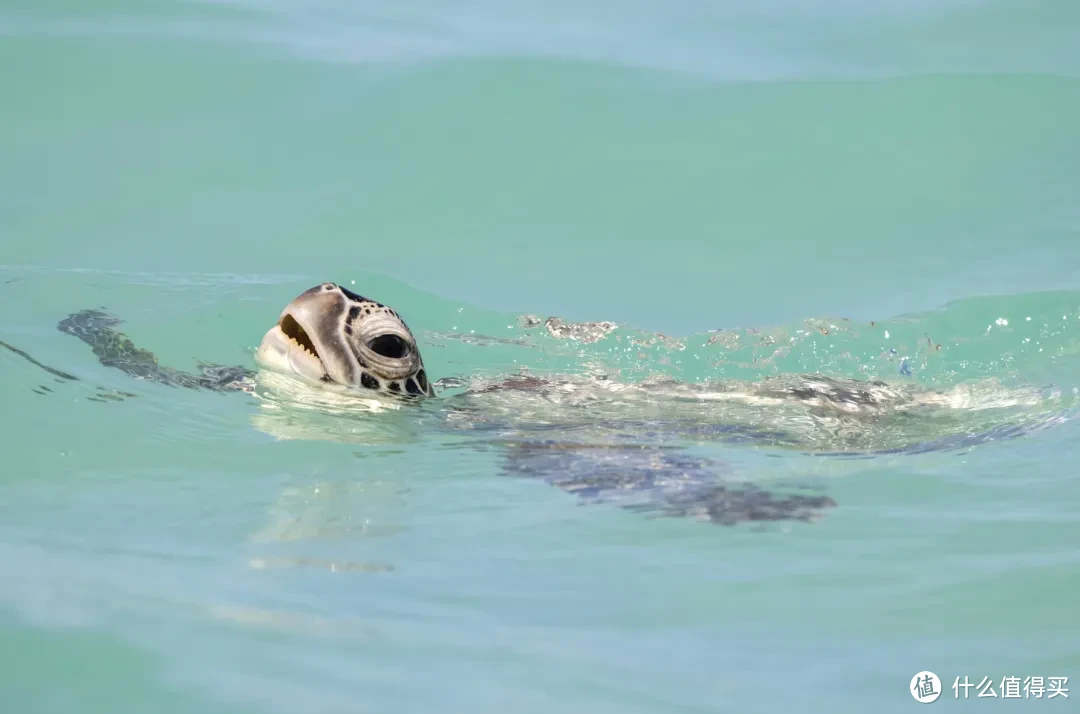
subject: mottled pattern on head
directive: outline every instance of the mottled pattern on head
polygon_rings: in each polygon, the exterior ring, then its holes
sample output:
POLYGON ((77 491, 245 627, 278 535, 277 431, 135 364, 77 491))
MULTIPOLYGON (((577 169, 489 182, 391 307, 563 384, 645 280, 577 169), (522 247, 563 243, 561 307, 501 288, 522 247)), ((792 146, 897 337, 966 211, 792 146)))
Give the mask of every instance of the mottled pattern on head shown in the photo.
POLYGON ((308 380, 333 383, 404 396, 430 396, 434 394, 413 334, 399 314, 389 306, 333 283, 323 283, 302 293, 283 310, 276 325, 265 335, 256 356, 257 361, 266 369, 292 374, 308 380))

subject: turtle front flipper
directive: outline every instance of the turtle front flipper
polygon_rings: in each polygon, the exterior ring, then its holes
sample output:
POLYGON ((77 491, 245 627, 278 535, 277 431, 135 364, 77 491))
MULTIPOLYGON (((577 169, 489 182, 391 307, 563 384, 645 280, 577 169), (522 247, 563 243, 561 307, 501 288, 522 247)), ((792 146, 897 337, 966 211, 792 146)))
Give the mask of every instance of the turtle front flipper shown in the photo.
POLYGON ((201 374, 197 375, 160 365, 152 352, 135 346, 131 339, 115 328, 123 321, 101 310, 87 309, 72 314, 58 323, 57 327, 60 331, 74 336, 87 343, 103 365, 121 370, 130 376, 172 386, 217 391, 229 391, 243 389, 245 379, 252 376, 253 372, 241 366, 228 366, 199 363, 201 374))
POLYGON ((820 518, 824 510, 838 505, 826 495, 793 491, 785 493, 770 491, 759 486, 721 479, 722 465, 709 459, 691 455, 679 448, 655 445, 593 444, 545 440, 504 443, 504 467, 507 474, 540 478, 591 503, 607 503, 657 517, 689 517, 724 525, 768 521, 812 521, 820 518))

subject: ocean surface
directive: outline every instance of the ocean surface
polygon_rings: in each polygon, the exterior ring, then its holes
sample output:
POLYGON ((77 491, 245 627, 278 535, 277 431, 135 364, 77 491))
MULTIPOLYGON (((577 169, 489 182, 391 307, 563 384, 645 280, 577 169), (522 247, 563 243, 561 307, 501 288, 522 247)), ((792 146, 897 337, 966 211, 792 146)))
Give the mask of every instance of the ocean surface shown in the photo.
POLYGON ((1067 678, 1068 697, 1021 688, 1017 711, 1074 712, 1080 689, 1080 51, 1080 5, 1073 0, 772 0, 373 2, 343 0, 6 0, 0 4, 0 704, 2 714, 572 712, 903 712, 918 708, 910 680, 924 670, 940 677, 939 709, 1001 709, 1008 677, 1067 678), (80 309, 104 309, 163 365, 194 372, 203 363, 251 366, 254 349, 293 296, 328 279, 397 308, 416 334, 431 380, 446 378, 433 404, 379 413, 352 413, 156 384, 107 366, 56 323, 80 309), (802 408, 733 411, 715 404, 726 385, 817 373, 952 396, 941 411, 845 421, 802 408), (618 491, 669 506, 680 478, 770 494, 796 489, 829 502, 809 519, 704 518, 696 495, 680 513, 625 507, 618 491), (448 408, 467 385, 525 374, 578 385, 573 404, 535 394, 495 395, 462 413, 448 408), (556 327, 584 321, 614 323, 583 341, 556 327), (727 430, 732 421, 790 439, 727 430))

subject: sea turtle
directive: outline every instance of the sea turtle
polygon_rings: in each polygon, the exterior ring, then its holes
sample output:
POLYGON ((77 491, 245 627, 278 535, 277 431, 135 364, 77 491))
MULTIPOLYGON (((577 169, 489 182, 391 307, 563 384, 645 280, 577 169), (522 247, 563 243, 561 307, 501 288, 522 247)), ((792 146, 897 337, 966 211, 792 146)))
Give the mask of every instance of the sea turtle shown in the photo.
MULTIPOLYGON (((689 384, 661 378, 629 383, 599 375, 534 376, 527 374, 468 380, 449 378, 430 380, 413 333, 395 309, 329 281, 306 290, 287 305, 263 338, 253 358, 258 368, 201 364, 198 375, 162 366, 151 352, 137 347, 116 328, 120 320, 100 310, 82 310, 61 320, 57 328, 88 343, 101 363, 142 379, 192 389, 247 392, 264 400, 261 428, 282 436, 315 436, 334 429, 328 421, 296 428, 297 408, 339 417, 389 409, 418 409, 448 433, 470 435, 477 447, 497 446, 505 473, 543 479, 586 500, 612 503, 654 515, 689 516, 727 525, 748 521, 814 520, 837 503, 826 494, 799 487, 768 487, 734 480, 716 460, 695 455, 688 447, 701 442, 745 443, 818 454, 872 456, 877 454, 952 449, 1029 432, 1048 421, 972 417, 998 409, 1038 403, 1039 394, 1027 391, 995 392, 989 402, 968 387, 944 392, 893 385, 880 381, 813 375, 778 376, 755 382, 689 384)), ((609 322, 575 326, 560 322, 552 333, 574 339, 610 333, 609 322)))

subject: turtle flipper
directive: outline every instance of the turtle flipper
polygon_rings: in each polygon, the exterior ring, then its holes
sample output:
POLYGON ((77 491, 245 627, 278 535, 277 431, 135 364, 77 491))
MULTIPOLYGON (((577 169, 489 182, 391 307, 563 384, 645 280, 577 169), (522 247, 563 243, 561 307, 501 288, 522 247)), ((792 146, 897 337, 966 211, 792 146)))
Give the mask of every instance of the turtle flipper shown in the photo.
POLYGON ((168 385, 194 389, 205 389, 215 391, 231 391, 243 388, 243 380, 254 373, 244 367, 200 364, 201 374, 197 375, 160 365, 152 352, 135 346, 131 340, 115 327, 123 322, 114 316, 97 309, 87 309, 72 314, 58 323, 58 330, 76 337, 88 344, 103 365, 119 369, 133 377, 168 385))
POLYGON ((720 482, 690 490, 665 494, 663 499, 627 507, 633 510, 666 517, 691 517, 729 526, 748 521, 801 521, 808 522, 818 520, 825 509, 837 506, 833 499, 826 495, 794 492, 784 493, 773 492, 752 484, 728 485, 720 482))
POLYGON ((773 492, 751 484, 727 482, 721 479, 722 465, 709 459, 690 455, 681 449, 671 447, 611 444, 601 445, 538 440, 504 444, 504 467, 507 474, 540 478, 589 502, 607 503, 658 517, 690 517, 723 525, 752 521, 812 521, 820 517, 825 509, 836 506, 836 501, 825 495, 793 491, 786 493, 773 492))

